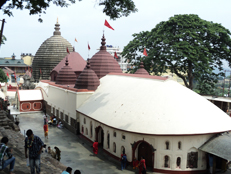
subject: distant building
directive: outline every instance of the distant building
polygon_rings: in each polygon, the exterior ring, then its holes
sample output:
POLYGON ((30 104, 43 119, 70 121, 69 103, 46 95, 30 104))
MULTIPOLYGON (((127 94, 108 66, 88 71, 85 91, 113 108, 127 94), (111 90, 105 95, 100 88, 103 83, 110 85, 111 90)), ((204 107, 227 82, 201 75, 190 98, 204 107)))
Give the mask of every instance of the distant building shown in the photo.
POLYGON ((23 60, 25 64, 31 67, 34 57, 31 53, 22 53, 21 56, 22 61, 23 60))
POLYGON ((0 68, 4 68, 7 67, 13 71, 13 73, 14 71, 16 75, 21 76, 19 75, 24 75, 28 66, 27 63, 26 65, 22 59, 15 59, 16 56, 13 54, 11 58, 0 58, 0 68))

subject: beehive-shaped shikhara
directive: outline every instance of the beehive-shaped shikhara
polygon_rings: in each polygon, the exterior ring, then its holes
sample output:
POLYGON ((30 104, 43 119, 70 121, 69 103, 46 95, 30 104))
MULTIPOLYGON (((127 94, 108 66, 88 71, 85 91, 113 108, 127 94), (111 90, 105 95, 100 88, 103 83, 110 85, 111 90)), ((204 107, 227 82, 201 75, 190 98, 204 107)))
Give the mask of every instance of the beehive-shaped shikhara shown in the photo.
POLYGON ((97 75, 99 79, 108 74, 109 73, 122 73, 122 71, 119 65, 112 55, 106 51, 106 47, 105 44, 106 44, 104 35, 103 35, 101 44, 100 51, 95 54, 90 60, 91 68, 97 75))
POLYGON ((140 62, 140 67, 139 68, 134 74, 148 75, 150 74, 144 69, 144 67, 143 62, 140 62))
POLYGON ((75 86, 74 88, 81 89, 96 90, 97 88, 100 84, 99 78, 98 77, 94 71, 90 68, 90 63, 89 60, 86 67, 79 76, 76 81, 75 86))
POLYGON ((73 48, 69 42, 61 36, 60 28, 59 27, 60 25, 57 20, 57 22, 55 25, 55 30, 53 36, 44 41, 36 53, 32 64, 33 74, 34 79, 37 81, 41 78, 42 79, 49 79, 51 71, 67 54, 67 47, 69 50, 73 50, 73 48))

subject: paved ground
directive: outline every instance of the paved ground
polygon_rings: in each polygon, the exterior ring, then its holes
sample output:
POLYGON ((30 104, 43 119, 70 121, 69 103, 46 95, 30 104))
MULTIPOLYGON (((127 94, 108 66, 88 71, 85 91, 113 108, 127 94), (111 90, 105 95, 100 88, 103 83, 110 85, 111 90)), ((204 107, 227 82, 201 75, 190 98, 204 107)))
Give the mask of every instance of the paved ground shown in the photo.
MULTIPOLYGON (((44 136, 43 127, 43 119, 41 113, 36 113, 34 114, 20 114, 20 124, 19 124, 22 134, 28 129, 32 129, 35 135, 39 136, 44 142, 44 143, 53 148, 56 146, 60 148, 61 152, 61 161, 64 165, 72 167, 74 170, 77 169, 81 170, 82 174, 88 174, 92 173, 97 174, 117 174, 122 173, 120 169, 120 163, 109 157, 104 154, 100 148, 98 157, 92 155, 92 148, 90 143, 68 131, 67 129, 60 129, 56 127, 49 126, 49 139, 45 140, 44 136)), ((136 172, 129 170, 123 170, 123 174, 133 174, 136 172)))

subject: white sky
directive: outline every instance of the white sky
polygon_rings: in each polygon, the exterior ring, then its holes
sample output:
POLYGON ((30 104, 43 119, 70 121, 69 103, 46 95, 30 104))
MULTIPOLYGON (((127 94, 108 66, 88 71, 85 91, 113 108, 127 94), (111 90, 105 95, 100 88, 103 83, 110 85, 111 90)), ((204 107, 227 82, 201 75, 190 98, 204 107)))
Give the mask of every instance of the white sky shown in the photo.
POLYGON ((138 13, 133 13, 129 16, 120 18, 114 21, 109 19, 102 11, 102 8, 95 4, 96 0, 83 0, 80 2, 77 0, 76 4, 71 5, 67 8, 56 7, 53 3, 46 11, 46 14, 42 14, 43 23, 38 22, 38 15, 34 15, 30 16, 28 10, 13 10, 14 17, 9 17, 0 11, 0 19, 6 18, 6 21, 3 32, 7 39, 5 45, 2 45, 0 49, 0 57, 9 57, 14 53, 19 60, 21 53, 31 53, 34 55, 44 41, 53 35, 54 27, 58 16, 58 19, 60 26, 61 35, 73 45, 75 44, 76 51, 86 60, 88 57, 87 43, 89 42, 91 49, 89 54, 91 58, 97 51, 101 44, 101 38, 103 33, 103 29, 105 30, 106 44, 115 46, 122 49, 125 46, 133 39, 132 34, 148 30, 149 31, 162 21, 165 21, 176 14, 197 14, 202 19, 222 24, 226 28, 231 30, 231 25, 230 21, 231 13, 231 0, 148 0, 134 0, 135 3, 138 9, 138 13), (114 31, 104 26, 105 18, 114 29, 114 31), (74 42, 75 37, 78 41, 78 43, 74 42))

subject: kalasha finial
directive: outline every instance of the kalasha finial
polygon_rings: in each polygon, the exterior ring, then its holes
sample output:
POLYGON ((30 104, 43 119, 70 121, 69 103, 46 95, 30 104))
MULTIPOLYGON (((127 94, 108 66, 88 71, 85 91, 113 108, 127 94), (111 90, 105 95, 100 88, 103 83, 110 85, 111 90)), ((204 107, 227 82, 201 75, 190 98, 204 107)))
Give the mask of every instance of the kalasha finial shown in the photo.
POLYGON ((86 66, 88 70, 90 67, 90 59, 88 57, 87 61, 87 65, 86 66))
POLYGON ((75 52, 75 49, 73 45, 73 52, 75 52))
POLYGON ((144 68, 143 62, 141 60, 140 64, 140 68, 144 68))
POLYGON ((55 30, 53 34, 56 35, 61 35, 61 32, 58 30, 60 30, 60 26, 59 28, 60 24, 58 22, 58 17, 57 19, 57 23, 55 25, 55 29, 54 27, 55 30))
POLYGON ((68 66, 69 65, 68 60, 68 56, 66 57, 66 61, 65 65, 68 66))
POLYGON ((106 44, 105 40, 106 40, 104 36, 104 33, 103 36, 101 40, 103 41, 101 43, 102 47, 101 45, 100 50, 106 50, 106 48, 105 44, 106 44))

